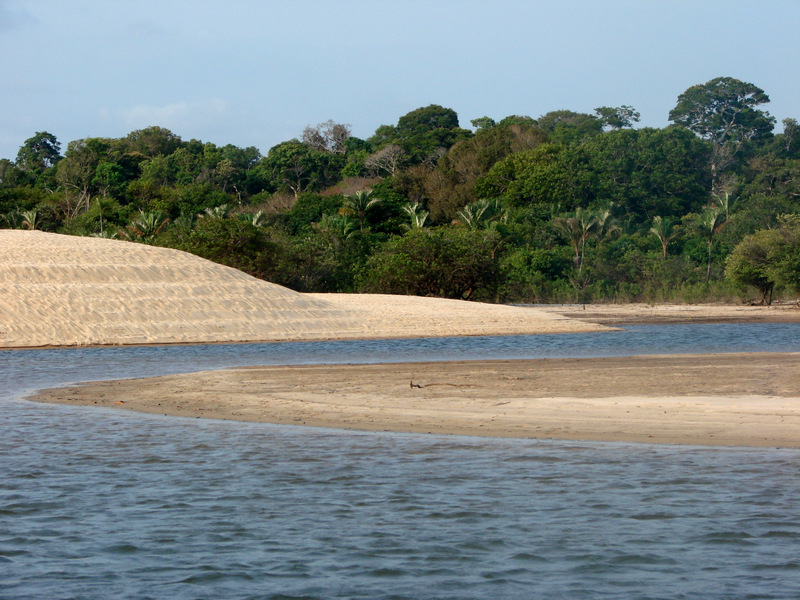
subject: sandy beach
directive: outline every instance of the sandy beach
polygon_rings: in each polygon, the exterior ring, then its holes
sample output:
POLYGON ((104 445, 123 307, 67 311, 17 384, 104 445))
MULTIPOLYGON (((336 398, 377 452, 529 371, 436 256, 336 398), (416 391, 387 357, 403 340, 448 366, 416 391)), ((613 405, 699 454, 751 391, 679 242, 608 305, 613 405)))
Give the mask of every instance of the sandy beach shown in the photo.
MULTIPOLYGON (((800 354, 729 354, 622 358, 246 368, 147 379, 103 382, 42 392, 36 400, 185 416, 367 430, 498 436, 723 445, 800 447, 800 354)), ((443 299, 376 295, 301 294, 182 252, 113 240, 73 237, 39 232, 0 230, 0 348, 104 345, 234 342, 597 332, 632 323, 800 321, 798 306, 644 305, 502 306, 443 299)))

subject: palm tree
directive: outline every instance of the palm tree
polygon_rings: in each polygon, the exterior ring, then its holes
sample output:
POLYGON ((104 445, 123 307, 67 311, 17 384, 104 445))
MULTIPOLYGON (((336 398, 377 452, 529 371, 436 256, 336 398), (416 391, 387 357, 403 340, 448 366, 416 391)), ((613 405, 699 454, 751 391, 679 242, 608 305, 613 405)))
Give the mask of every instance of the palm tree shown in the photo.
POLYGON ((120 232, 124 239, 140 241, 146 243, 150 241, 168 225, 171 220, 160 211, 147 211, 141 210, 139 217, 130 223, 125 229, 120 232))
POLYGON ((580 274, 584 263, 586 242, 594 235, 598 225, 597 217, 590 211, 585 211, 578 206, 572 216, 564 217, 558 217, 554 219, 554 225, 558 229, 568 238, 575 252, 575 256, 574 261, 580 274))
POLYGON ((251 224, 256 227, 263 227, 266 223, 266 213, 262 210, 260 210, 255 213, 245 213, 239 214, 239 218, 246 222, 251 224))
POLYGON ((36 208, 21 212, 22 220, 22 225, 24 229, 35 230, 39 228, 40 224, 39 215, 36 208))
POLYGON ((676 223, 673 219, 657 216, 653 218, 653 223, 649 231, 658 238, 662 246, 662 260, 666 259, 668 245, 679 233, 676 227, 676 223))
POLYGON ((408 230, 424 228, 427 224, 429 213, 429 211, 423 209, 422 205, 418 202, 408 203, 401 208, 410 218, 410 224, 403 224, 402 227, 408 230))
POLYGON ((705 233, 707 239, 708 253, 707 269, 705 282, 708 283, 710 276, 711 261, 714 236, 724 227, 727 222, 727 218, 721 207, 714 207, 706 210, 698 219, 698 224, 705 233))
POLYGON ((380 199, 374 196, 372 190, 361 190, 345 197, 340 213, 342 216, 355 217, 358 221, 360 230, 364 231, 367 213, 370 209, 380 203, 380 199))
POLYGON ((342 247, 346 241, 352 238, 356 230, 355 221, 350 216, 335 214, 326 214, 317 222, 312 224, 312 226, 323 240, 332 248, 334 257, 337 256, 342 247))
POLYGON ((209 207, 205 208, 203 213, 198 214, 199 217, 218 218, 227 218, 230 212, 230 208, 228 204, 224 204, 214 207, 209 207))
POLYGON ((602 238, 615 232, 623 231, 618 219, 613 216, 613 210, 615 206, 614 202, 609 202, 607 206, 599 209, 593 212, 596 222, 596 229, 595 233, 598 238, 602 238))

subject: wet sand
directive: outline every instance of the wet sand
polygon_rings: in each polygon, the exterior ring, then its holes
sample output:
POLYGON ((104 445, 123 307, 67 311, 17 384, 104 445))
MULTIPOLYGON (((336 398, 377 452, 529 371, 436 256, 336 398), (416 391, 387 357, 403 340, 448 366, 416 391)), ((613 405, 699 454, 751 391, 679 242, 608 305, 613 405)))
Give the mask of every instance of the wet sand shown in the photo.
POLYGON ((40 401, 131 410, 164 415, 328 427, 342 429, 529 438, 639 442, 723 446, 800 447, 800 353, 781 354, 732 354, 628 357, 624 358, 409 363, 405 364, 253 367, 133 380, 111 381, 45 391, 33 399, 40 401))

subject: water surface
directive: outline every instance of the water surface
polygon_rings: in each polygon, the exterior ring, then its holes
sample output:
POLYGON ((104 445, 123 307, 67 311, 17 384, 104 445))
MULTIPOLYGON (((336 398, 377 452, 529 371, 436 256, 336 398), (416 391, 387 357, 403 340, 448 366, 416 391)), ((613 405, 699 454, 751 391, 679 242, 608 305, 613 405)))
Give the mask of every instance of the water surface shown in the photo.
POLYGON ((37 404, 16 399, 23 390, 100 377, 126 377, 248 364, 616 355, 661 352, 798 350, 799 327, 774 324, 748 327, 733 325, 637 327, 618 333, 429 340, 18 351, 0 353, 0 373, 8 383, 0 402, 0 599, 395 598, 571 598, 680 599, 799 598, 800 590, 800 450, 704 448, 365 433, 163 417, 101 409, 37 404))

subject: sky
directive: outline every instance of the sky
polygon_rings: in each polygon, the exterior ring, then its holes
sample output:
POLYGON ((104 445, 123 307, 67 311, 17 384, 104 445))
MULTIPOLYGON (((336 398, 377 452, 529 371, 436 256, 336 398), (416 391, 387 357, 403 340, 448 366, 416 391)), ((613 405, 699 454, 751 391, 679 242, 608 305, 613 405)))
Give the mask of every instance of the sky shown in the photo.
POLYGON ((437 104, 456 110, 462 127, 471 128, 470 120, 486 115, 498 120, 510 115, 538 116, 560 108, 591 113, 596 107, 630 105, 642 114, 639 126, 664 127, 680 93, 722 75, 755 84, 771 96, 764 108, 778 120, 800 117, 800 0, 420 0, 0 0, 0 158, 15 159, 20 146, 39 130, 55 134, 65 151, 68 141, 89 137, 120 137, 147 126, 162 126, 185 139, 257 148, 264 154, 277 143, 301 136, 304 127, 330 120, 351 125, 353 135, 367 139, 381 124, 396 124, 399 117, 417 108, 437 104))

